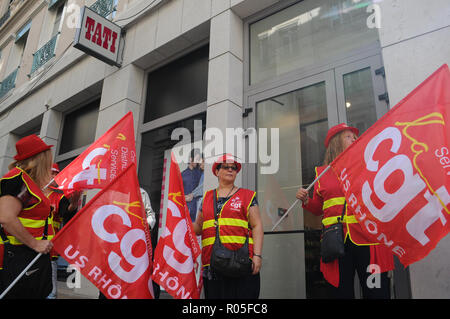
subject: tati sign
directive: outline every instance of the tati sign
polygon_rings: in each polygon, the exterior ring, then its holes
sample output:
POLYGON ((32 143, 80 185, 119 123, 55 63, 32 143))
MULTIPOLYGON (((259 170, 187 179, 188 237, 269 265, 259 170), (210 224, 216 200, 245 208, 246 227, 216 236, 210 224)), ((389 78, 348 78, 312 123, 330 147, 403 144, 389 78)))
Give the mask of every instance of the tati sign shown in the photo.
POLYGON ((120 67, 121 63, 119 60, 119 46, 122 33, 122 28, 105 18, 101 16, 87 6, 82 8, 81 13, 80 24, 75 36, 74 46, 90 55, 95 57, 103 61, 108 64, 118 66, 120 67))

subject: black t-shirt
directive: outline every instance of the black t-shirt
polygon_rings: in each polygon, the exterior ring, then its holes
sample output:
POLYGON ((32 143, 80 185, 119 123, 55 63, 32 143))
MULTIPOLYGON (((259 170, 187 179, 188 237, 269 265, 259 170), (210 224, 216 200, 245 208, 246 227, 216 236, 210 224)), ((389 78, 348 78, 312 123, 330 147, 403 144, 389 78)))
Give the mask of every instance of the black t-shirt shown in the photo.
POLYGON ((9 195, 15 197, 21 201, 23 209, 32 206, 39 202, 39 199, 29 192, 27 187, 22 178, 22 173, 12 178, 4 179, 6 178, 0 180, 0 197, 2 196, 9 195))

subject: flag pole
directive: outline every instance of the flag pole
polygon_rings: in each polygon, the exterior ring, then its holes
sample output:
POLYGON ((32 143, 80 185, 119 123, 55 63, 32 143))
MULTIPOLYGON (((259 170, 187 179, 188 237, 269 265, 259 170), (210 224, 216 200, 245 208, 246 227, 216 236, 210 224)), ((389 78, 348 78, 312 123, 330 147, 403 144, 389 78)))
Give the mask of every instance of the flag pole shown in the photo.
POLYGON ((28 270, 39 258, 42 254, 43 253, 39 253, 18 276, 5 290, 0 296, 0 299, 2 299, 9 291, 23 276, 28 270))
MULTIPOLYGON (((289 213, 293 208, 299 201, 299 199, 296 199, 296 200, 289 208, 284 214, 277 222, 273 227, 270 231, 274 231, 281 222, 286 218, 289 213)), ((329 170, 331 166, 329 164, 328 167, 311 183, 306 190, 308 192, 321 177, 329 170)))
POLYGON ((54 178, 52 178, 50 182, 45 186, 44 186, 42 190, 45 190, 48 186, 54 182, 54 178))

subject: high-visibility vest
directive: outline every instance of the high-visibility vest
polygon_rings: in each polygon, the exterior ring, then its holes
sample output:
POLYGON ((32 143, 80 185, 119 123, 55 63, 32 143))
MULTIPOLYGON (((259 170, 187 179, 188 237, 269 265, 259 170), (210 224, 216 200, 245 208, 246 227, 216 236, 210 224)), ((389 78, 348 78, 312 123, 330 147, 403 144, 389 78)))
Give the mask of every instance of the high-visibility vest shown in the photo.
MULTIPOLYGON (((26 172, 17 167, 11 170, 6 174, 5 174, 1 180, 14 178, 20 175, 30 194, 36 199, 36 203, 34 205, 22 209, 18 216, 19 220, 27 231, 36 239, 39 240, 43 239, 44 231, 47 222, 47 239, 50 240, 54 237, 53 227, 51 225, 52 221, 50 201, 42 192, 39 188, 26 172)), ((23 243, 5 230, 9 243, 13 245, 22 245, 23 243)))
MULTIPOLYGON (((345 199, 344 195, 342 191, 335 173, 329 170, 320 179, 315 186, 314 190, 315 194, 313 199, 317 203, 308 203, 308 205, 304 206, 307 210, 311 206, 315 205, 320 208, 322 214, 323 212, 322 224, 326 227, 336 224, 341 216, 344 209, 345 199)), ((367 238, 362 229, 355 216, 349 214, 346 206, 343 220, 345 240, 348 238, 356 245, 377 245, 379 244, 367 238)), ((316 167, 316 177, 320 175, 327 166, 323 166, 321 167, 316 167)))
MULTIPOLYGON (((249 257, 253 258, 253 242, 252 233, 249 226, 248 216, 251 203, 256 194, 255 192, 247 189, 241 188, 227 200, 218 214, 218 228, 220 239, 224 246, 231 250, 237 250, 243 246, 248 235, 249 238, 249 257)), ((212 248, 215 241, 216 231, 216 222, 214 216, 213 198, 214 190, 210 190, 205 193, 202 206, 203 219, 202 236, 202 262, 203 266, 209 266, 211 257, 212 248)))
MULTIPOLYGON (((309 199, 308 204, 302 206, 315 215, 323 215, 322 222, 325 228, 337 223, 342 214, 345 202, 345 198, 340 187, 337 176, 329 169, 314 186, 314 195, 312 199, 309 199)), ((343 220, 345 239, 349 238, 354 244, 359 245, 370 246, 370 264, 379 264, 381 273, 394 269, 394 265, 392 252, 384 246, 369 240, 364 234, 360 225, 354 215, 350 215, 346 208, 343 220)), ((326 263, 320 262, 320 269, 323 274, 325 279, 331 284, 338 288, 339 280, 339 262, 337 259, 330 263, 326 263)), ((327 166, 316 167, 316 177, 320 175, 327 166)))

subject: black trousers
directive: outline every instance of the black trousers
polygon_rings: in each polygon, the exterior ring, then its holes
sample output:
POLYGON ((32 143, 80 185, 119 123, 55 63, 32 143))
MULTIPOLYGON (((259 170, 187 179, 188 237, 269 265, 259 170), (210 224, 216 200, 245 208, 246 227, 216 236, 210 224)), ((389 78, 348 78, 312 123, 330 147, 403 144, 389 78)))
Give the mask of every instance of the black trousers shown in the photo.
MULTIPOLYGON (((49 295, 52 290, 52 281, 51 276, 52 272, 50 254, 40 255, 38 260, 34 263, 22 277, 3 298, 7 299, 44 299, 49 295)), ((3 292, 17 277, 37 255, 35 251, 24 245, 5 245, 3 268, 1 275, 1 291, 3 292)))
POLYGON ((358 276, 364 299, 390 299, 390 281, 387 275, 387 272, 379 274, 372 274, 368 268, 370 264, 370 246, 360 246, 353 244, 348 238, 345 244, 345 256, 340 258, 339 259, 339 288, 331 287, 332 291, 335 298, 340 299, 355 299, 354 286, 355 271, 358 276))
POLYGON ((203 277, 203 284, 205 295, 205 299, 258 299, 260 291, 260 275, 259 273, 255 275, 250 275, 238 278, 225 277, 218 274, 210 274, 209 276, 203 277))

